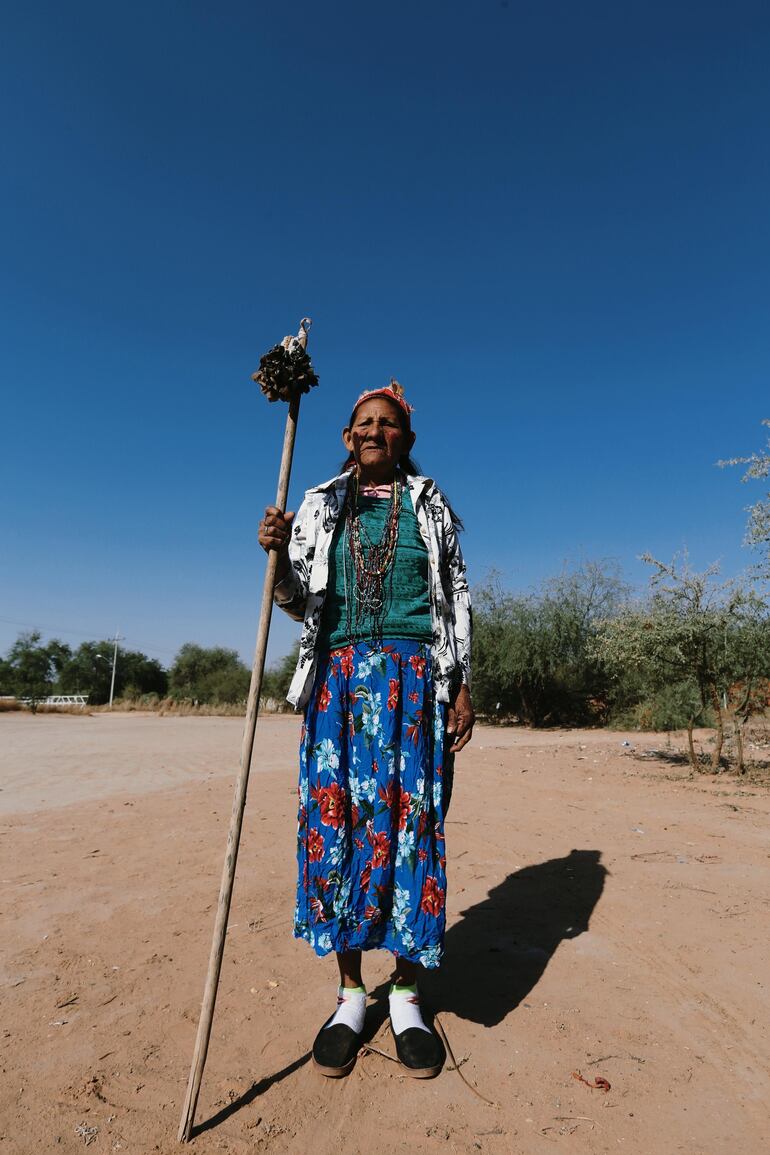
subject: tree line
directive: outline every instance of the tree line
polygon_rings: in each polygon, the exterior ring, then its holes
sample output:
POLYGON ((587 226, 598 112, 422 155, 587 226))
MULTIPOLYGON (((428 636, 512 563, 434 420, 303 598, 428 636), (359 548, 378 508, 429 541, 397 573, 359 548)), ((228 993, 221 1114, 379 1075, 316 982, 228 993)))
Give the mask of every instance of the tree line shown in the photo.
POLYGON ((715 727, 716 741, 708 763, 714 771, 721 765, 728 737, 736 764, 744 767, 744 731, 749 720, 770 706, 770 607, 752 579, 720 583, 716 566, 698 574, 681 558, 670 564, 645 556, 652 571, 648 595, 635 598, 613 566, 590 562, 545 583, 540 590, 526 594, 507 593, 493 577, 476 594, 474 614, 474 699, 478 712, 491 718, 514 719, 534 727, 610 725, 626 729, 687 730, 689 757, 694 767, 702 768, 692 739, 695 727, 715 727))
MULTIPOLYGON (((612 725, 628 729, 687 730, 692 763, 697 764, 692 735, 695 727, 714 726, 717 737, 710 765, 718 769, 727 737, 735 745, 737 764, 743 765, 743 735, 747 722, 770 705, 770 606, 755 578, 721 583, 716 567, 695 573, 684 558, 667 564, 647 556, 651 574, 649 593, 637 597, 614 564, 588 561, 544 582, 539 589, 523 593, 506 590, 494 575, 474 591, 473 694, 477 713, 490 720, 519 722, 532 727, 612 725)), ((120 648, 116 668, 115 697, 135 700, 162 699, 205 705, 246 703, 251 673, 234 650, 187 643, 182 646, 168 670, 144 653, 120 648)), ((22 633, 0 664, 0 693, 36 701, 51 694, 88 694, 91 705, 109 700, 113 649, 112 641, 84 642, 75 651, 57 639, 44 643, 39 633, 22 633)), ((296 663, 297 646, 263 678, 263 697, 283 704, 296 663)))
MULTIPOLYGON (((168 670, 157 660, 139 651, 119 648, 115 670, 114 697, 148 703, 165 699, 204 705, 245 704, 249 689, 250 672, 235 650, 222 647, 204 647, 189 641, 182 646, 168 670)), ((109 701, 112 675, 114 641, 85 641, 75 649, 57 639, 44 642, 39 631, 21 633, 0 663, 0 696, 14 697, 36 703, 52 695, 86 694, 90 705, 100 705, 109 701)), ((282 701, 285 697, 296 661, 296 649, 264 674, 262 697, 282 701)))
MULTIPOLYGON (((524 593, 506 590, 494 574, 474 592, 474 704, 480 716, 538 726, 614 725, 630 729, 687 730, 690 761, 700 769, 692 734, 697 726, 714 726, 717 738, 708 763, 714 771, 721 765, 728 740, 734 762, 743 769, 745 724, 770 705, 770 607, 766 590, 770 571, 770 493, 749 508, 748 542, 758 549, 759 563, 745 579, 721 583, 716 566, 694 573, 685 557, 666 563, 644 554, 651 571, 647 595, 636 597, 615 565, 589 561, 542 583, 540 589, 524 593)), ((119 650, 114 696, 139 700, 153 698, 207 704, 245 703, 251 674, 234 650, 185 643, 168 669, 139 651, 119 650)), ((0 664, 0 693, 35 700, 54 694, 88 694, 92 705, 109 701, 113 642, 85 642, 75 650, 56 639, 44 644, 39 633, 22 633, 0 664)), ((296 662, 296 647, 265 674, 262 697, 284 702, 296 662)), ((770 439, 766 450, 721 464, 748 464, 745 480, 770 477, 770 439)))
MULTIPOLYGON (((745 728, 752 716, 765 713, 770 703, 770 605, 767 598, 770 575, 770 496, 768 492, 750 507, 746 541, 756 550, 757 563, 744 579, 721 583, 716 564, 699 573, 692 570, 685 555, 668 563, 643 554, 651 572, 648 594, 636 598, 613 565, 589 562, 544 583, 539 590, 524 594, 506 591, 493 575, 476 593, 474 604, 474 700, 481 715, 515 718, 531 726, 612 724, 632 729, 687 730, 689 759, 694 768, 703 769, 703 760, 696 751, 692 733, 697 726, 713 726, 717 736, 707 766, 716 771, 724 762, 728 742, 731 762, 742 771, 745 766, 745 728)), ((744 482, 770 478, 770 439, 759 453, 718 463, 747 465, 744 482)))

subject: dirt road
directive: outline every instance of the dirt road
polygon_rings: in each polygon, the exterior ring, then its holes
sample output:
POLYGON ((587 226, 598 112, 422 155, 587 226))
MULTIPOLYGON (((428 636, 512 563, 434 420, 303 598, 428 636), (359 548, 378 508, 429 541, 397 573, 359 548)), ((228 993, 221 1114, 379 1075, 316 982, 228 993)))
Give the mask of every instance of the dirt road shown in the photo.
MULTIPOLYGON (((460 761, 448 824, 449 920, 446 963, 422 985, 426 1000, 438 1011, 460 1068, 427 1082, 402 1078, 398 1064, 369 1053, 346 1080, 326 1081, 310 1065, 308 1049, 333 1000, 336 967, 291 938, 297 719, 261 720, 215 1024, 198 1114, 197 1152, 491 1152, 632 1152, 641 1155, 755 1155, 769 1148, 768 944, 770 927, 769 793, 731 778, 687 780, 687 768, 638 752, 664 746, 665 738, 598 732, 534 732, 480 728, 460 761), (578 1070, 586 1080, 607 1079, 610 1091, 593 1089, 573 1076, 578 1070)), ((0 877, 2 881, 0 1155, 177 1151, 176 1132, 204 980, 240 738, 237 718, 0 716, 0 877)), ((389 956, 369 955, 370 1025, 384 1051, 394 1050, 382 1017, 389 956)))

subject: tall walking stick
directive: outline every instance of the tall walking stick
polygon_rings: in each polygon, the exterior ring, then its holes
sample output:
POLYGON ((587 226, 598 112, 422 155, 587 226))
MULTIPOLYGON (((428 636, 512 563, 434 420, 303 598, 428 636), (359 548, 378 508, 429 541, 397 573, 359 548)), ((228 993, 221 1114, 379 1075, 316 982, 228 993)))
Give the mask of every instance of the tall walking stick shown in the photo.
MULTIPOLYGON (((208 969, 196 1040, 178 1135, 180 1143, 191 1139, 195 1113, 210 1037, 223 955, 250 769, 271 617, 278 555, 277 551, 270 551, 268 556, 241 751, 240 768, 236 784, 208 969)), ((261 358, 259 370, 253 375, 270 401, 281 399, 289 402, 275 506, 285 513, 301 395, 318 382, 306 351, 310 318, 303 318, 297 337, 287 337, 261 358)))

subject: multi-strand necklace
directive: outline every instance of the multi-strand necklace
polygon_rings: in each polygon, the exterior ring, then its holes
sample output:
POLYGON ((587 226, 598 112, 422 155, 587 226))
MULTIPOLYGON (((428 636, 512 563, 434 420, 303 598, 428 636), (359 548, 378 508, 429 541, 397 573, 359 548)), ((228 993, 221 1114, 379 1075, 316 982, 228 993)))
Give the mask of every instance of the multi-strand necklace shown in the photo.
POLYGON ((373 638, 381 638, 386 604, 386 577, 392 570, 398 543, 399 520, 402 504, 402 482, 398 476, 394 477, 384 526, 379 542, 372 541, 361 519, 358 501, 359 495, 359 480, 356 473, 349 486, 346 514, 346 531, 347 545, 344 568, 347 634, 350 639, 364 626, 373 638), (350 585, 347 576, 347 553, 353 566, 350 585))

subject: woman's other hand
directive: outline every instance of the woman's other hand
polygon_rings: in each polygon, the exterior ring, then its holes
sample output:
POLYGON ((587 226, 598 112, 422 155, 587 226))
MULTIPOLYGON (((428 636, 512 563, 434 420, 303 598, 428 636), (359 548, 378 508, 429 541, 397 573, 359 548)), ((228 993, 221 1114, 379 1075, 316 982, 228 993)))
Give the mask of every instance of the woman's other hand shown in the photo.
POLYGON ((262 548, 266 551, 276 550, 280 553, 287 553, 291 534, 291 526, 294 516, 294 512, 288 511, 284 514, 277 507, 269 506, 265 508, 265 515, 259 524, 258 540, 262 548))
POLYGON ((475 720, 475 715, 472 704, 470 692, 467 685, 463 684, 457 694, 454 703, 450 705, 448 712, 447 733, 453 736, 454 740, 450 748, 451 754, 459 751, 470 741, 475 720))

